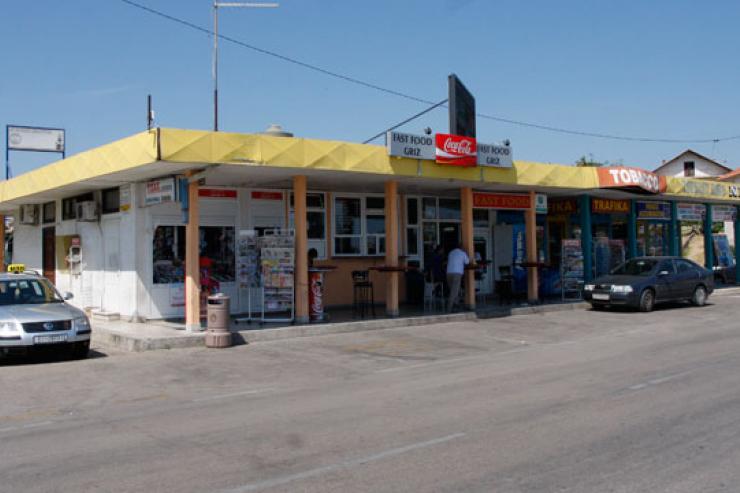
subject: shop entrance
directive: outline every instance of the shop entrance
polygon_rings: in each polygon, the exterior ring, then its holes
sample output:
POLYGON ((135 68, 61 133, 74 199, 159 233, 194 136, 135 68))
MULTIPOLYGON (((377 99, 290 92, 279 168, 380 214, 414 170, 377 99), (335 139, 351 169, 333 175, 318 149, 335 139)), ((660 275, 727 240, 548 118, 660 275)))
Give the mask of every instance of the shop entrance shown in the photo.
POLYGON ((474 246, 475 258, 473 260, 480 265, 475 274, 476 284, 476 288, 480 294, 490 294, 492 291, 492 282, 490 273, 492 272, 492 264, 490 263, 491 255, 491 241, 490 243, 491 231, 489 228, 474 228, 474 246))
POLYGON ((42 228, 42 266, 43 276, 45 277, 55 285, 56 261, 56 241, 55 226, 42 228))
POLYGON ((445 222, 440 222, 439 225, 440 239, 440 243, 442 246, 446 255, 452 250, 457 247, 461 240, 461 232, 459 223, 445 222))

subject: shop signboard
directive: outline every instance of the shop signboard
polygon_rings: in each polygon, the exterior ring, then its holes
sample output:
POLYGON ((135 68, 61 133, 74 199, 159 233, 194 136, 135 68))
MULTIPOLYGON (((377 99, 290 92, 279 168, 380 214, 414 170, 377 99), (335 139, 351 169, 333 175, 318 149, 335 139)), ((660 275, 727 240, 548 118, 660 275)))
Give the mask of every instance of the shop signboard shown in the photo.
POLYGON ((476 166, 477 161, 477 152, 476 139, 472 137, 467 137, 458 135, 444 134, 436 134, 435 138, 436 152, 436 163, 441 164, 464 167, 476 166))
POLYGON ((274 191, 251 191, 251 199, 262 200, 277 200, 275 201, 283 200, 283 193, 278 191, 272 192, 274 191))
POLYGON ((666 182, 665 177, 656 175, 656 174, 642 169, 626 167, 604 167, 596 169, 598 176, 600 188, 628 188, 626 189, 638 188, 648 192, 656 194, 666 190, 666 182))
POLYGON ((146 183, 145 188, 144 204, 147 206, 171 202, 176 201, 176 195, 175 178, 173 177, 152 180, 146 183))
POLYGON ((686 203, 677 203, 677 221, 694 222, 700 222, 704 220, 706 213, 706 208, 704 204, 686 203))
POLYGON ((513 210, 526 210, 531 208, 531 202, 529 194, 497 194, 493 193, 473 192, 473 208, 504 209, 513 210))
POLYGON ((222 199, 237 199, 237 192, 235 189, 213 188, 200 188, 198 191, 199 197, 203 198, 222 199))
POLYGON ((735 221, 737 212, 736 207, 732 206, 718 205, 712 206, 712 222, 731 222, 735 221))
POLYGON ((131 208, 131 185, 122 185, 119 189, 119 208, 121 212, 128 212, 131 208))
POLYGON ((7 128, 7 150, 13 150, 47 152, 58 152, 63 153, 65 150, 65 133, 64 129, 38 127, 16 126, 9 125, 7 128))
POLYGON ((671 218, 671 206, 669 202, 645 201, 638 201, 636 204, 637 219, 644 220, 648 220, 669 221, 671 218))
POLYGON ((630 211, 630 202, 627 200, 592 198, 592 213, 617 214, 628 214, 630 211))
POLYGON ((387 133, 386 140, 387 144, 388 154, 392 156, 426 160, 435 160, 436 153, 435 140, 431 135, 417 135, 392 131, 387 133))
POLYGON ((513 166, 513 151, 511 146, 490 144, 477 143, 477 163, 479 166, 498 167, 505 167, 509 168, 513 166))
POLYGON ((537 214, 547 214, 548 210, 547 200, 547 196, 543 194, 535 194, 535 208, 537 214))
POLYGON ((576 199, 560 199, 556 200, 548 200, 548 214, 555 216, 561 216, 575 214, 578 210, 578 205, 576 199))

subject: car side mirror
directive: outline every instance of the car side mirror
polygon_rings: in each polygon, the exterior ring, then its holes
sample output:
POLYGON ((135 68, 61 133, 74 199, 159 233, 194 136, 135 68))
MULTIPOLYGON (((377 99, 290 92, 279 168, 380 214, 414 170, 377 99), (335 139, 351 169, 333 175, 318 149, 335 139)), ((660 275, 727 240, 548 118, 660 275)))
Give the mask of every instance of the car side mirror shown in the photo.
POLYGON ((65 294, 64 292, 63 299, 66 301, 73 299, 74 296, 73 293, 69 292, 66 292, 65 294))
POLYGON ((668 275, 670 273, 666 270, 663 270, 658 273, 659 278, 660 277, 664 277, 668 275))

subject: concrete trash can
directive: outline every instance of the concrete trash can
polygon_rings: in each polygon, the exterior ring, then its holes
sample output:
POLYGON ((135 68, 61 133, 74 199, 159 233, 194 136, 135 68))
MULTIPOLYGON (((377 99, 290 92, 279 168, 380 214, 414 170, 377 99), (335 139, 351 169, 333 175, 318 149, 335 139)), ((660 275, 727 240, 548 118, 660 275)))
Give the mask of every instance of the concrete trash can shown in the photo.
POLYGON ((230 323, 230 298, 222 293, 218 293, 207 298, 207 331, 205 341, 206 347, 213 348, 223 348, 232 346, 232 336, 229 329, 230 323))

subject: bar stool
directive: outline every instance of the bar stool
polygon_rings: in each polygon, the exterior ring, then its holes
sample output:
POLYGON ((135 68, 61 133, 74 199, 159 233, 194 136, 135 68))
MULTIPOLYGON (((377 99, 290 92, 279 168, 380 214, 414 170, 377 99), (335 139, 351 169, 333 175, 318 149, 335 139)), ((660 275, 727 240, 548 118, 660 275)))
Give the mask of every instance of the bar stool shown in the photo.
POLYGON ((375 309, 373 284, 369 279, 369 271, 366 270, 362 271, 352 271, 353 289, 353 318, 357 316, 364 318, 369 311, 372 310, 372 316, 376 317, 375 309))

